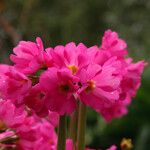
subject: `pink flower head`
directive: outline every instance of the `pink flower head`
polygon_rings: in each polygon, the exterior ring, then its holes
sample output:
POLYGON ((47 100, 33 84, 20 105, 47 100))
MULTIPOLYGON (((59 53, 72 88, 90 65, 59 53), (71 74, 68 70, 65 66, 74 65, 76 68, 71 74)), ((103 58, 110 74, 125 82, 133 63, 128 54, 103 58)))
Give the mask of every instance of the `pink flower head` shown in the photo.
POLYGON ((111 55, 108 51, 100 50, 98 46, 93 46, 89 48, 88 47, 87 52, 90 63, 95 63, 101 65, 103 65, 111 56, 111 55))
POLYGON ((76 91, 77 87, 74 83, 78 82, 78 78, 72 75, 71 71, 65 68, 66 69, 58 69, 54 67, 52 68, 50 68, 46 71, 40 76, 40 85, 42 88, 43 93, 45 94, 45 104, 47 107, 47 108, 60 114, 61 115, 63 115, 65 113, 71 113, 75 110, 76 106, 76 102, 73 95, 76 91))
POLYGON ((41 91, 41 88, 39 84, 34 85, 36 86, 32 86, 31 90, 30 90, 26 96, 25 96, 23 100, 25 104, 26 105, 35 113, 39 116, 42 117, 44 117, 48 115, 48 110, 45 105, 44 102, 44 95, 41 91))
POLYGON ((15 104, 21 104, 22 102, 23 97, 28 93, 31 87, 31 81, 23 74, 17 71, 14 67, 6 65, 0 65, 0 93, 0 97, 4 99, 11 99, 13 100, 15 104))
POLYGON ((11 55, 10 58, 15 64, 15 67, 22 72, 26 74, 30 74, 35 73, 38 69, 43 68, 45 68, 45 64, 46 66, 44 59, 45 57, 43 44, 41 39, 39 38, 40 37, 36 38, 36 43, 29 41, 23 41, 19 42, 19 44, 13 50, 14 54, 11 55))
POLYGON ((105 50, 110 52, 112 56, 116 56, 121 57, 125 56, 127 53, 126 48, 127 46, 125 41, 119 38, 117 33, 110 30, 107 30, 107 32, 106 30, 102 39, 102 44, 100 48, 101 50, 105 50))
MULTIPOLYGON (((117 149, 116 145, 112 145, 112 146, 106 149, 107 150, 117 150, 117 149)), ((97 149, 85 148, 85 150, 97 150, 97 149)), ((70 150, 71 150, 71 149, 70 148, 70 150)), ((101 150, 101 149, 100 148, 100 150, 101 150)))
POLYGON ((117 150, 117 149, 116 145, 112 145, 111 147, 106 150, 117 150))
POLYGON ((124 104, 124 102, 117 100, 119 101, 117 101, 113 104, 107 107, 104 107, 100 109, 99 110, 100 113, 107 122, 109 122, 113 120, 111 119, 118 118, 119 118, 126 114, 127 114, 128 110, 127 109, 127 104, 124 104))
POLYGON ((72 71, 73 74, 76 74, 81 68, 86 66, 88 63, 88 59, 86 51, 87 48, 81 43, 77 46, 76 47, 75 43, 72 42, 70 43, 65 46, 56 46, 53 51, 52 49, 50 52, 51 52, 52 59, 53 57, 53 62, 54 66, 56 66, 60 68, 66 67, 67 68, 72 71))
POLYGON ((36 123, 35 127, 33 127, 37 130, 36 131, 39 135, 38 134, 39 138, 39 140, 38 138, 34 146, 34 149, 47 150, 56 150, 57 144, 57 136, 55 132, 54 126, 53 126, 48 122, 46 120, 42 120, 41 122, 36 123))
POLYGON ((147 64, 143 61, 140 61, 136 63, 132 63, 132 60, 130 59, 126 59, 128 60, 121 60, 122 64, 122 69, 118 69, 118 71, 117 73, 121 75, 122 79, 120 83, 119 92, 120 92, 118 100, 113 104, 109 106, 105 106, 99 109, 100 114, 104 117, 105 120, 109 122, 114 118, 119 118, 126 114, 127 114, 128 110, 127 111, 127 106, 131 103, 132 97, 135 96, 136 93, 140 85, 141 81, 141 75, 143 71, 144 67, 147 64))
POLYGON ((48 122, 44 119, 38 119, 33 116, 31 117, 26 117, 26 118, 22 124, 21 126, 16 129, 16 134, 19 138, 19 140, 16 144, 17 148, 20 149, 25 149, 32 150, 37 149, 44 150, 45 147, 45 150, 56 150, 57 136, 55 132, 54 127, 48 122))
POLYGON ((121 86, 122 90, 124 93, 128 93, 131 97, 134 97, 137 91, 140 86, 141 80, 141 75, 145 66, 148 64, 143 61, 140 61, 136 63, 132 63, 132 59, 130 59, 130 58, 126 60, 127 66, 125 69, 126 72, 124 73, 122 83, 121 81, 121 86))
POLYGON ((73 140, 71 139, 67 139, 66 142, 66 150, 73 150, 73 140))
POLYGON ((55 127, 57 127, 59 122, 59 114, 55 112, 49 111, 48 118, 49 122, 55 127))
POLYGON ((26 116, 26 113, 22 112, 22 110, 15 107, 13 103, 9 100, 1 100, 0 103, 0 124, 1 128, 6 128, 8 127, 15 128, 21 124, 22 124, 22 123, 24 120, 26 116))
MULTIPOLYGON (((82 87, 79 91, 81 101, 83 101, 83 103, 89 106, 90 106, 96 110, 108 105, 110 105, 116 101, 119 97, 119 88, 121 77, 117 75, 115 75, 116 69, 110 62, 112 62, 112 60, 108 60, 103 66, 101 66, 97 64, 91 64, 86 68, 88 69, 82 69, 79 75, 81 80, 81 83, 80 83, 82 87)), ((115 62, 115 59, 114 60, 115 62)))

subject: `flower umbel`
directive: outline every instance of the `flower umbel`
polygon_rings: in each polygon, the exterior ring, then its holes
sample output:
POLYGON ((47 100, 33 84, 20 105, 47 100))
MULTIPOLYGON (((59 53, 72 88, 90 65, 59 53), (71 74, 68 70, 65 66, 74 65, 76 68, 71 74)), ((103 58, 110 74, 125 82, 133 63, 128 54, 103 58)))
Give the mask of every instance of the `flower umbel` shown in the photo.
MULTIPOLYGON (((131 103, 139 88, 141 83, 141 76, 146 65, 145 61, 133 62, 132 58, 127 58, 127 45, 125 41, 120 38, 116 32, 108 30, 104 34, 101 45, 97 46, 87 47, 82 43, 76 45, 73 41, 65 45, 59 45, 53 48, 51 47, 44 49, 43 43, 40 38, 36 38, 36 42, 26 41, 21 41, 13 50, 14 54, 10 54, 10 58, 14 63, 14 65, 8 65, 0 64, 0 149, 6 149, 13 148, 21 150, 72 150, 77 147, 78 150, 82 150, 86 149, 84 140, 86 119, 86 112, 87 106, 93 109, 97 112, 108 122, 115 118, 119 118, 128 113, 128 107, 131 103), (67 142, 65 138, 67 128, 66 119, 71 116, 73 112, 76 112, 75 118, 71 118, 74 120, 74 126, 72 131, 75 131, 74 139, 68 139, 67 142), (59 125, 59 136, 56 135, 55 129, 59 125)), ((121 143, 121 150, 129 150, 133 147, 131 139, 126 139, 124 138, 121 143)), ((108 150, 116 150, 116 146, 112 145, 108 150)))

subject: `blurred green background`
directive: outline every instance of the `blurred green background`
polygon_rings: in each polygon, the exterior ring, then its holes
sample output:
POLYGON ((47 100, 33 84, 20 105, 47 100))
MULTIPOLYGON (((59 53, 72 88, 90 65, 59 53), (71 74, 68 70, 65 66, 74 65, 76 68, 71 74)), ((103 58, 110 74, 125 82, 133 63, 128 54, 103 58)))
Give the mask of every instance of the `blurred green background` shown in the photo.
MULTIPOLYGON (((8 57, 12 50, 19 40, 34 40, 39 35, 44 41, 44 46, 54 46, 60 44, 64 44, 71 41, 75 41, 77 43, 82 42, 90 46, 97 44, 101 45, 101 38, 105 30, 109 28, 118 32, 121 38, 125 39, 128 44, 129 55, 133 57, 136 60, 144 59, 148 62, 150 62, 150 0, 0 0, 0 63, 10 63, 8 57)), ((136 150, 146 150, 150 149, 150 75, 150 67, 147 66, 143 75, 141 87, 131 106, 130 105, 128 115, 120 119, 116 119, 108 124, 97 114, 91 110, 88 111, 87 129, 86 136, 86 141, 87 145, 96 149, 100 148, 104 149, 112 144, 118 145, 123 137, 130 138, 133 140, 134 148, 136 150)))

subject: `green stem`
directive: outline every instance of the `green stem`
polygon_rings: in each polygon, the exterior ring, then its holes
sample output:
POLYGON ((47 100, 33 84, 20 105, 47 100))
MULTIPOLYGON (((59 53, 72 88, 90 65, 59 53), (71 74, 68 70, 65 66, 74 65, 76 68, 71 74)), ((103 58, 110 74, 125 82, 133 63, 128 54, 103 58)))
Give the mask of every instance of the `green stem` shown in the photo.
POLYGON ((78 122, 78 126, 77 141, 77 150, 84 150, 85 148, 85 135, 86 121, 86 106, 82 103, 80 101, 79 107, 78 122))
POLYGON ((67 125, 66 120, 66 116, 64 115, 65 116, 60 116, 59 123, 58 135, 58 139, 57 150, 65 150, 66 148, 66 131, 67 125))
POLYGON ((77 134, 77 130, 78 116, 78 105, 76 111, 72 114, 70 118, 69 129, 69 138, 73 140, 73 150, 77 149, 75 148, 76 146, 77 134))
POLYGON ((76 134, 77 131, 77 111, 76 111, 71 115, 70 119, 69 130, 69 138, 71 138, 75 144, 76 141, 77 132, 76 134))

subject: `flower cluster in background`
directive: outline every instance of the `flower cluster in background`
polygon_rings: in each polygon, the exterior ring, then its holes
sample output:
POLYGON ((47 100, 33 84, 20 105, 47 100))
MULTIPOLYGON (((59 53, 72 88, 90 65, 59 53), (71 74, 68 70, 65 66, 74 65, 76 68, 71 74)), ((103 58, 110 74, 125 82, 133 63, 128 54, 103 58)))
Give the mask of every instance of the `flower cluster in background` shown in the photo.
MULTIPOLYGON (((130 57, 127 57, 127 46, 126 42, 118 37, 117 33, 110 30, 107 30, 103 36, 101 45, 99 46, 86 47, 83 43, 77 45, 72 42, 65 45, 66 46, 59 45, 54 48, 44 48, 41 38, 37 38, 35 43, 28 41, 21 41, 13 50, 14 54, 9 55, 14 65, 10 66, 4 64, 0 64, 0 129, 0 147, 9 147, 26 150, 55 150, 57 146, 57 136, 54 128, 57 127, 59 116, 64 114, 71 115, 77 108, 78 102, 81 102, 85 105, 90 107, 100 114, 108 122, 114 118, 118 118, 126 114, 128 105, 130 104, 132 99, 136 94, 141 82, 141 75, 146 64, 144 61, 141 61, 134 63, 130 57)), ((72 142, 68 139, 66 142, 66 150, 72 150, 72 142)), ((113 145, 112 148, 117 149, 113 145)))

